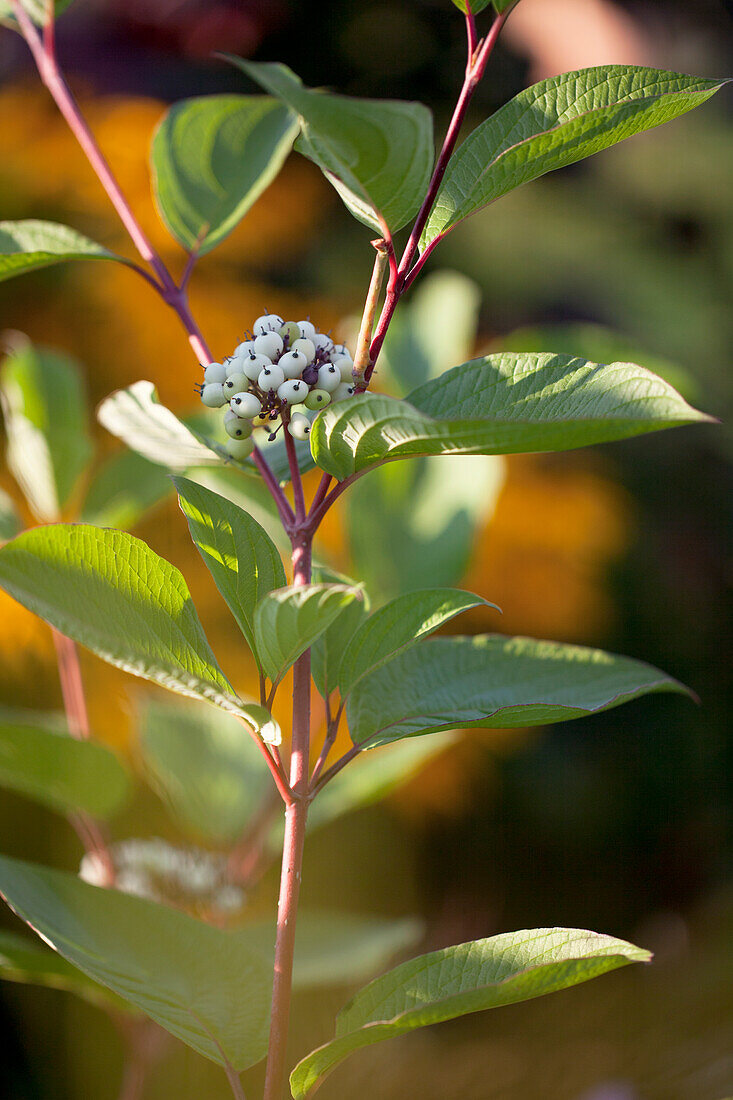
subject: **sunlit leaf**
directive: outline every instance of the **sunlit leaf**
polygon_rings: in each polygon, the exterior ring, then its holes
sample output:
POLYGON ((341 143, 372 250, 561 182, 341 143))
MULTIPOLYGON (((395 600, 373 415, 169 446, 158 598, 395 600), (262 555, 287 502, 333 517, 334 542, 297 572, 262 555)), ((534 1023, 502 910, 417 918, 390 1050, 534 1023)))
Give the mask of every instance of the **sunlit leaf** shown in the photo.
POLYGON ((297 587, 291 586, 272 591, 262 599, 255 610, 254 629, 256 647, 264 672, 274 682, 280 679, 297 659, 329 626, 346 606, 361 596, 360 590, 345 585, 312 584, 297 587))
MULTIPOLYGON (((365 619, 369 609, 369 601, 367 593, 362 590, 362 598, 346 605, 328 628, 313 644, 311 650, 311 674, 318 691, 325 697, 335 690, 338 684, 339 672, 341 661, 347 646, 356 630, 365 619)), ((313 566, 313 580, 317 583, 342 583, 352 587, 356 587, 351 579, 323 566, 313 566)))
POLYGON ((336 1039, 312 1052, 297 1065, 290 1078, 294 1100, 306 1100, 339 1062, 358 1049, 417 1029, 474 1012, 527 1000, 568 988, 633 962, 649 962, 650 953, 629 943, 583 930, 554 928, 510 933, 451 947, 415 958, 393 969, 357 993, 336 1018, 336 1039))
MULTIPOLYGON (((113 260, 123 264, 129 262, 69 227, 61 224, 31 219, 15 221, 0 221, 0 281, 56 264, 73 260, 113 260)), ((2 7, 0 3, 0 18, 2 15, 2 7)))
POLYGON ((419 246, 422 250, 461 221, 513 189, 540 176, 593 155, 626 138, 668 122, 705 102, 722 87, 722 82, 628 65, 595 67, 558 75, 525 89, 482 124, 463 143, 450 160, 419 246))
POLYGON ((268 92, 281 100, 300 118, 301 133, 295 148, 315 162, 334 186, 353 215, 381 236, 383 231, 381 218, 393 232, 405 225, 418 210, 426 192, 434 157, 431 113, 423 105, 413 102, 362 99, 335 95, 305 87, 297 76, 284 65, 252 62, 228 55, 228 59, 268 92))
POLYGON ((209 489, 180 477, 173 479, 179 494, 181 508, 187 518, 191 535, 221 594, 226 601, 256 658, 258 658, 253 626, 256 605, 269 591, 286 586, 286 576, 278 550, 264 530, 249 514, 209 489))
POLYGON ((0 369, 0 393, 7 438, 7 462, 35 517, 42 521, 57 521, 91 458, 93 450, 89 432, 87 402, 80 367, 66 355, 27 344, 7 356, 0 369))
POLYGON ((505 353, 477 359, 456 367, 415 390, 406 401, 368 394, 329 407, 317 416, 309 439, 317 465, 340 480, 380 462, 408 456, 447 454, 496 454, 564 450, 711 419, 689 406, 671 386, 636 364, 597 364, 566 355, 505 353))
POLYGON ((113 752, 98 743, 76 740, 40 715, 28 713, 0 710, 0 786, 23 794, 51 808, 65 813, 83 811, 97 817, 107 817, 119 810, 129 796, 130 786, 127 772, 113 752))
POLYGON ((362 680, 351 693, 346 711, 353 742, 369 748, 408 736, 455 728, 507 728, 553 724, 602 711, 647 694, 657 692, 689 693, 682 684, 648 664, 595 649, 518 637, 486 636, 432 638, 398 656, 362 680))
POLYGON ((260 1060, 266 1052, 271 984, 270 966, 258 945, 250 946, 245 932, 226 932, 194 920, 179 911, 119 892, 88 885, 72 875, 0 857, 0 892, 10 907, 70 963, 123 998, 201 1054, 221 1065, 228 1061, 238 1072, 260 1060))
POLYGON ((232 231, 279 172, 299 130, 295 117, 274 98, 219 95, 193 98, 174 104, 168 111, 155 132, 151 153, 154 193, 160 215, 173 236, 185 249, 203 254, 211 250, 232 231))

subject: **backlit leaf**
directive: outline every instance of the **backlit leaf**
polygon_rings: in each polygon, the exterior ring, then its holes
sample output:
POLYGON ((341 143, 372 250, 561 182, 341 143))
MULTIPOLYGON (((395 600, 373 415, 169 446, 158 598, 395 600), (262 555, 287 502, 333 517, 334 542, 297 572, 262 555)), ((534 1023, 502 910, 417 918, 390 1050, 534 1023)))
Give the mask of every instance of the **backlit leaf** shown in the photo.
POLYGON ((262 599, 255 610, 254 621, 255 642, 264 672, 274 682, 280 679, 298 658, 329 626, 345 607, 361 595, 359 590, 345 585, 312 584, 301 586, 289 586, 271 592, 262 599))
POLYGON ((69 227, 61 224, 31 219, 15 221, 0 221, 0 281, 56 264, 73 260, 113 260, 124 264, 129 262, 69 227))

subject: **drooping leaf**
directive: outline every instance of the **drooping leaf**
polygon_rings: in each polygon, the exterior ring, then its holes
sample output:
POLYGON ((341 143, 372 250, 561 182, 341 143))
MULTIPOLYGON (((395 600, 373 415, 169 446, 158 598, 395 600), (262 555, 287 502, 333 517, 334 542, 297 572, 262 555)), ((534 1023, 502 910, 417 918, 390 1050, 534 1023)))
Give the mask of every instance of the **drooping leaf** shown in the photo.
POLYGON ((0 369, 0 394, 7 436, 7 462, 34 515, 41 521, 57 521, 90 460, 93 450, 89 432, 87 404, 80 367, 68 356, 27 344, 7 356, 0 369))
MULTIPOLYGON (((493 6, 498 13, 502 13, 508 10, 518 2, 518 0, 492 0, 493 6)), ((472 0, 472 7, 475 13, 478 10, 475 4, 472 0)), ((483 4, 483 0, 479 0, 479 2, 483 4)))
MULTIPOLYGON (((318 691, 326 698, 338 685, 339 669, 343 655, 350 640, 357 629, 365 619, 369 609, 369 601, 367 593, 362 588, 362 598, 346 605, 328 628, 313 644, 311 650, 311 674, 318 691)), ((341 583, 351 587, 356 587, 352 580, 324 566, 313 566, 313 580, 317 583, 341 583)))
POLYGON ((430 639, 401 654, 361 681, 351 694, 346 711, 353 743, 371 747, 406 737, 450 728, 507 728, 553 724, 605 710, 646 694, 657 692, 688 692, 683 685, 651 665, 595 649, 518 637, 485 635, 472 637, 444 637, 430 639))
POLYGON ((458 223, 516 187, 603 150, 624 139, 667 122, 706 102, 724 83, 630 65, 616 65, 584 69, 549 78, 519 93, 473 132, 451 158, 420 242, 421 251, 458 223))
POLYGON ((185 580, 177 569, 153 552, 144 542, 125 533, 83 525, 56 525, 29 530, 0 548, 0 585, 24 606, 113 665, 185 695, 203 698, 243 717, 260 733, 271 719, 263 708, 245 704, 239 699, 215 660, 192 602, 185 580))
MULTIPOLYGON (((293 980, 294 988, 312 988, 366 980, 400 952, 413 945, 420 937, 422 930, 420 922, 410 918, 395 920, 346 913, 305 911, 299 912, 293 980)), ((263 954, 274 959, 275 919, 243 927, 251 945, 259 944, 263 954)))
POLYGON ((688 405, 673 388, 642 367, 631 364, 596 364, 566 355, 505 353, 469 361, 416 389, 406 401, 366 394, 327 408, 315 420, 310 437, 313 456, 320 467, 340 480, 371 465, 401 457, 444 454, 498 454, 564 450, 711 419, 688 405))
POLYGON ((393 232, 404 226, 418 210, 426 192, 434 157, 431 114, 423 105, 413 102, 360 99, 334 95, 304 87, 299 78, 284 65, 252 62, 228 55, 228 59, 268 92, 278 98, 300 118, 301 133, 295 148, 315 162, 334 186, 352 214, 375 232, 384 235, 380 217, 393 232))
POLYGON ((127 772, 113 752, 98 743, 76 740, 42 715, 13 711, 0 710, 0 787, 16 791, 54 809, 66 813, 83 811, 97 817, 107 817, 119 810, 128 798, 130 787, 127 772))
POLYGON ((10 907, 68 961, 136 1007, 202 1055, 221 1065, 226 1059, 238 1072, 259 1061, 266 1051, 271 981, 269 964, 257 945, 249 946, 245 932, 226 932, 195 920, 171 908, 119 892, 88 885, 72 875, 0 857, 0 892, 10 907))
POLYGON ((146 381, 138 381, 126 389, 115 391, 101 403, 97 411, 98 420, 113 435, 122 440, 129 448, 153 463, 174 471, 182 472, 191 467, 222 464, 222 456, 201 440, 197 433, 187 427, 165 406, 160 403, 154 383, 146 381))
POLYGON ((651 954, 625 941, 583 930, 552 928, 509 933, 432 952, 398 966, 359 991, 337 1016, 335 1039, 311 1053, 297 1065, 291 1076, 292 1095, 297 1100, 309 1097, 338 1063, 356 1050, 419 1028, 471 1013, 518 1002, 568 988, 633 962, 649 962, 651 954))
POLYGON ((453 3, 465 14, 469 6, 474 15, 478 14, 493 2, 495 7, 500 11, 505 7, 514 2, 514 0, 485 0, 453 0, 453 3))
POLYGON ((169 109, 154 134, 151 152, 154 195, 159 213, 174 238, 186 249, 202 255, 214 248, 231 232, 277 175, 290 151, 299 127, 295 117, 276 100, 265 97, 248 97, 236 95, 217 95, 188 99, 175 104, 169 109))
POLYGON ((0 541, 5 541, 13 537, 18 534, 22 527, 22 522, 12 499, 4 490, 0 489, 0 541))
POLYGON ((286 576, 278 550, 262 527, 246 512, 209 489, 180 477, 174 477, 174 482, 178 491, 181 508, 188 522, 191 535, 221 594, 227 603, 259 663, 254 633, 254 615, 257 604, 269 592, 286 586, 286 576))
POLYGON ((407 593, 397 597, 371 615, 351 639, 343 655, 340 667, 338 683, 342 696, 346 696, 365 675, 379 668, 392 658, 434 632, 463 611, 482 605, 499 610, 495 605, 471 593, 449 588, 435 588, 407 593))
POLYGON ((171 492, 172 486, 167 471, 133 451, 125 450, 117 453, 101 464, 94 472, 82 508, 81 521, 104 527, 115 527, 128 530, 136 525, 143 515, 161 501, 171 492))
POLYGON ((360 590, 345 585, 311 584, 298 587, 291 586, 272 591, 263 598, 257 606, 254 617, 255 642, 263 670, 273 683, 279 680, 298 658, 329 626, 346 606, 361 596, 360 590))
POLYGON ((60 224, 32 219, 14 221, 0 221, 0 281, 59 263, 74 260, 111 260, 123 263, 129 262, 69 227, 60 224))
POLYGON ((0 929, 0 979, 25 984, 61 990, 72 993, 98 1007, 113 1008, 117 1011, 131 1011, 131 1007, 58 954, 43 946, 37 938, 33 939, 0 929))
POLYGON ((248 822, 271 786, 268 767, 236 719, 212 707, 187 701, 185 706, 155 700, 147 703, 142 713, 139 740, 139 748, 145 777, 181 825, 195 835, 218 844, 230 844, 241 837, 248 822))

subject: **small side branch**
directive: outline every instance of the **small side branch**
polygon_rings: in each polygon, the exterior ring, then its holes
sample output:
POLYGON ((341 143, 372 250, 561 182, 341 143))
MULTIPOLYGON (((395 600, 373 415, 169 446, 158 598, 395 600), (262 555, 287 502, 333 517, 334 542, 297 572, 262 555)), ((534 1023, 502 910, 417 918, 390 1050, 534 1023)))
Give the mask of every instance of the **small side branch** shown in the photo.
POLYGON ((372 242, 376 252, 373 271, 367 295, 355 352, 353 372, 353 376, 357 391, 361 393, 366 387, 365 380, 366 372, 370 364, 370 346, 379 297, 387 268, 394 253, 390 239, 379 239, 372 242))

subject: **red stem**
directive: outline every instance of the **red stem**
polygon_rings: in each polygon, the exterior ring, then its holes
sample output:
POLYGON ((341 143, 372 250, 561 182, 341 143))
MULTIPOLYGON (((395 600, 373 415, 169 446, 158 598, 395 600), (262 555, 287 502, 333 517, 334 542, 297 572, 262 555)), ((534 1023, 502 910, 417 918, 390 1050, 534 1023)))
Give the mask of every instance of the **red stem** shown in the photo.
MULTIPOLYGON (((311 695, 311 660, 309 649, 295 662, 293 681, 293 714, 290 783, 294 796, 286 809, 285 829, 279 898, 269 1045, 263 1100, 281 1100, 286 1074, 286 1063, 296 926, 308 805, 308 781, 311 695)), ((299 586, 311 582, 311 534, 293 535, 293 583, 299 586)))
POLYGON ((350 762, 362 751, 362 746, 355 745, 328 769, 313 788, 312 786, 311 797, 313 797, 350 762))
MULTIPOLYGON (((509 12, 496 16, 487 36, 467 70, 459 98, 455 109, 424 200, 417 216, 400 262, 395 285, 388 289, 381 315, 370 347, 369 362, 363 381, 368 384, 397 304, 405 288, 405 282, 412 266, 422 233, 425 227, 463 124, 469 104, 477 86, 484 74, 486 66, 509 12)), ((470 22, 468 22, 469 38, 470 44, 470 22)))
POLYGON ((284 437, 291 478, 295 508, 295 523, 302 523, 306 517, 306 511, 303 487, 294 439, 289 431, 289 424, 290 416, 288 411, 283 422, 284 437))

